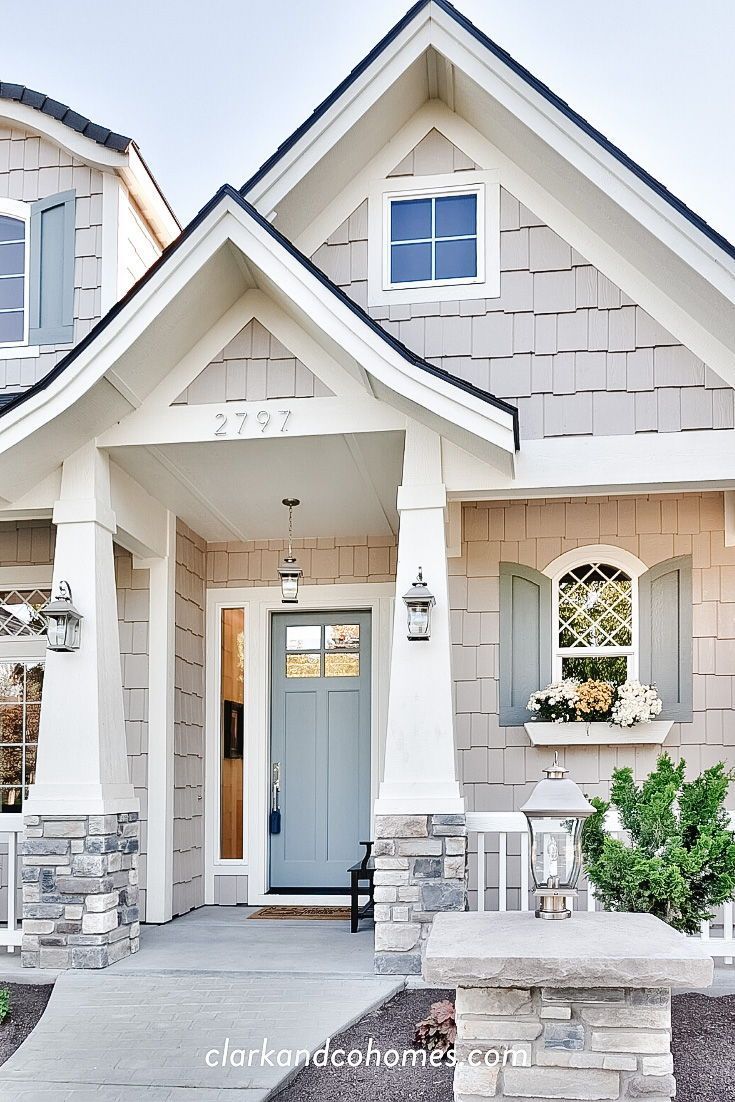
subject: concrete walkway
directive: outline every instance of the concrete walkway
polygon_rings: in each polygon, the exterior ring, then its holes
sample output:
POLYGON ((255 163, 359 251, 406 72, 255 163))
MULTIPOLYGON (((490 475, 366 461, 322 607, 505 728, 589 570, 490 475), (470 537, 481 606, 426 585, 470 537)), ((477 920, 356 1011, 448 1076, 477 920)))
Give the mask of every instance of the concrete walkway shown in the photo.
POLYGON ((348 924, 247 920, 247 909, 205 908, 163 927, 145 930, 140 954, 101 973, 66 972, 60 976, 41 1022, 18 1051, 0 1070, 0 1102, 231 1102, 260 1102, 292 1073, 292 1067, 272 1067, 255 1057, 251 1067, 207 1066, 218 1062, 227 1038, 230 1049, 262 1049, 313 1050, 403 987, 402 981, 372 975, 372 929, 351 936, 348 924))

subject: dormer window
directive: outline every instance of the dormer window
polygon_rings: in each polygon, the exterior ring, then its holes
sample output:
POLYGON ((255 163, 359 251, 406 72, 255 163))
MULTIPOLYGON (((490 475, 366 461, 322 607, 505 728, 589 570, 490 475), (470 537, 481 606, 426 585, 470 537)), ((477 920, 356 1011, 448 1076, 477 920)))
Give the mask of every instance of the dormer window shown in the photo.
POLYGON ((24 343, 27 339, 28 317, 28 230, 27 207, 18 201, 0 201, 0 346, 24 343))
POLYGON ((424 195, 408 198, 388 197, 389 206, 390 244, 388 286, 401 287, 408 284, 472 280, 478 279, 478 189, 463 193, 455 192, 429 196, 424 195))
POLYGON ((437 176, 410 176, 390 178, 374 185, 368 198, 368 305, 377 306, 496 297, 500 292, 499 251, 499 185, 497 173, 472 170, 437 176))

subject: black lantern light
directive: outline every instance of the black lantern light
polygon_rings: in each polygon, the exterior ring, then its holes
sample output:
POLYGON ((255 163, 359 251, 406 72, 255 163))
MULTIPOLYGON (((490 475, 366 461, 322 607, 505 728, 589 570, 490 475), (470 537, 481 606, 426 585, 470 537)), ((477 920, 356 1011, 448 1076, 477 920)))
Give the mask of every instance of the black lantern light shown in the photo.
POLYGON ((417 578, 408 591, 404 594, 403 599, 407 608, 407 636, 410 641, 421 640, 429 640, 431 631, 431 614, 436 601, 423 578, 421 566, 419 568, 417 578))
POLYGON ((40 610, 46 621, 46 632, 49 649, 55 651, 74 651, 79 649, 80 644, 81 624, 82 616, 74 606, 72 602, 72 596, 69 584, 62 580, 58 586, 57 596, 46 603, 40 610))
POLYGON ((282 603, 298 603, 299 580, 303 577, 303 572, 297 560, 293 554, 292 544, 293 524, 293 509, 300 504, 299 499, 291 498, 285 498, 281 503, 289 509, 288 550, 288 554, 284 556, 278 570, 281 582, 282 603))
POLYGON ((567 899, 574 899, 582 864, 581 833, 584 820, 596 811, 586 799, 578 785, 568 777, 568 771, 561 766, 556 752, 552 767, 544 770, 545 778, 538 782, 525 805, 521 808, 527 819, 531 845, 531 868, 538 904, 535 917, 551 920, 571 918, 571 910, 567 905, 567 899))

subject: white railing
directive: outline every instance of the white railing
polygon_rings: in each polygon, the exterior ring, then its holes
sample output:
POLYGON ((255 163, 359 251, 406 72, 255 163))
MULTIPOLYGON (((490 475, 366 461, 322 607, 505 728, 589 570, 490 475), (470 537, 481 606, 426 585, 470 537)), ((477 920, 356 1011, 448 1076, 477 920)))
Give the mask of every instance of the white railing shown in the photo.
POLYGON ((22 933, 20 922, 21 913, 20 902, 21 891, 19 883, 20 862, 18 858, 18 842, 23 830, 23 816, 19 814, 4 814, 0 819, 0 947, 6 947, 8 952, 12 952, 21 945, 22 933))
MULTIPOLYGON (((477 901, 476 909, 484 912, 487 908, 486 858, 489 851, 486 841, 488 835, 497 836, 498 873, 497 878, 498 904, 496 909, 500 911, 515 909, 526 911, 531 908, 529 889, 529 839, 525 816, 520 812, 468 812, 466 817, 470 842, 476 834, 477 849, 474 855, 470 845, 470 861, 474 861, 476 879, 477 901), (519 839, 520 873, 517 884, 509 888, 508 871, 508 837, 519 839), (519 908, 509 908, 510 892, 515 896, 519 894, 519 908)), ((722 908, 721 931, 719 920, 715 937, 709 923, 702 923, 700 937, 707 942, 708 949, 713 957, 724 958, 725 964, 732 964, 735 956, 734 902, 729 900, 722 908)), ((592 885, 585 882, 587 910, 592 911, 597 909, 592 885)), ((619 822, 608 820, 608 828, 615 831, 620 829, 619 822)))

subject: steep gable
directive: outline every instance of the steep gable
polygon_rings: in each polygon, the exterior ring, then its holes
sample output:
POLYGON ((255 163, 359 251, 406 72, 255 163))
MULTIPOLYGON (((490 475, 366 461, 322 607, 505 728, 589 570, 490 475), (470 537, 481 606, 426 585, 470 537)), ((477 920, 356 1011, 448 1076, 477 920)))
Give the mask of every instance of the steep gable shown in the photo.
POLYGON ((194 404, 228 401, 260 401, 272 398, 306 398, 330 396, 334 393, 254 317, 217 355, 177 398, 175 404, 194 404))

